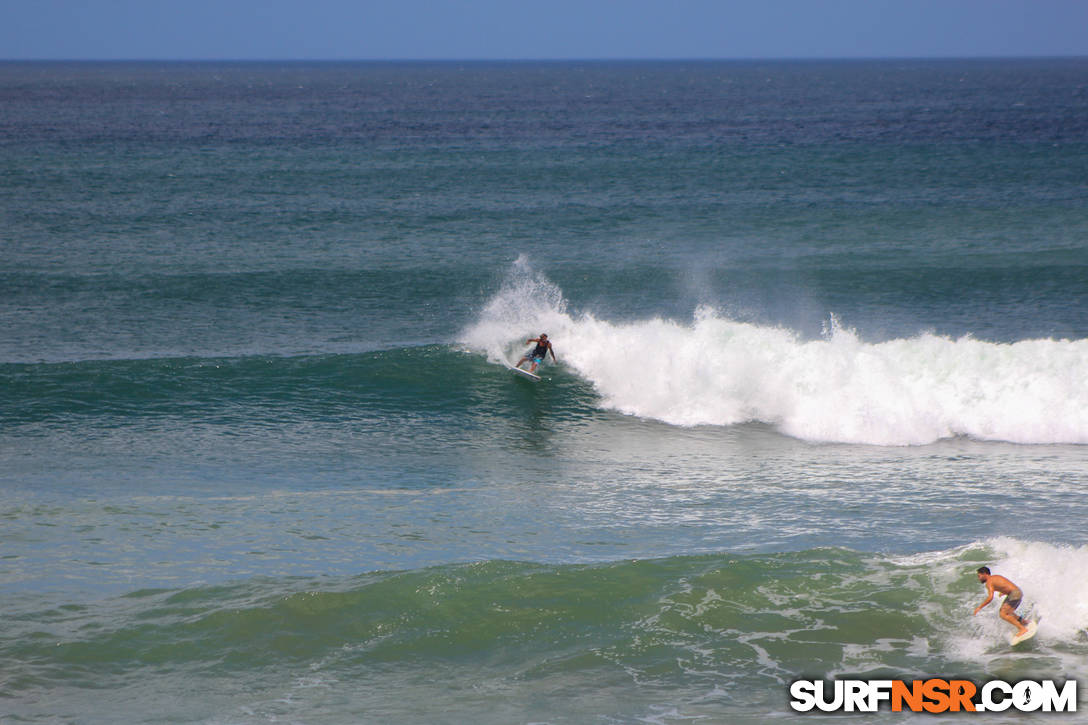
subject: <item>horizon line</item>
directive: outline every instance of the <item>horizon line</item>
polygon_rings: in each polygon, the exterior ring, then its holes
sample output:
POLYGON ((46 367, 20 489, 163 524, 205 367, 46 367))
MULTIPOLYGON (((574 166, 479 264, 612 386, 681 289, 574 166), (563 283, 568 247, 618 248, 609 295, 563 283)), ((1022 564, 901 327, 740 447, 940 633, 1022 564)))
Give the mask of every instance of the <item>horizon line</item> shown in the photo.
POLYGON ((0 63, 250 63, 592 63, 705 62, 785 62, 818 61, 838 62, 849 61, 939 61, 962 60, 1067 60, 1088 59, 1088 54, 1059 54, 1055 55, 1033 54, 997 55, 982 54, 978 55, 950 55, 828 56, 693 56, 628 57, 624 56, 606 57, 535 57, 531 58, 475 57, 407 57, 399 58, 273 57, 253 58, 235 57, 119 57, 113 58, 69 57, 0 58, 0 63))

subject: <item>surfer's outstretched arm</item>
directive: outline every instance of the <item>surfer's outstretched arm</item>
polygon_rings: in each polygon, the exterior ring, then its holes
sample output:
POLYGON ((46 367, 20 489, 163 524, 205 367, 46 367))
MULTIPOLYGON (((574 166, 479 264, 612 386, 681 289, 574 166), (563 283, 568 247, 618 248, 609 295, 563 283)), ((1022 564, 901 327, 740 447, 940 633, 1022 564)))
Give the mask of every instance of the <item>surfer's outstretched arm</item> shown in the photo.
POLYGON ((981 576, 981 570, 980 573, 979 579, 986 587, 988 594, 987 598, 974 610, 973 616, 978 614, 983 609, 993 600, 995 592, 995 588, 993 583, 990 579, 988 568, 985 577, 981 576))

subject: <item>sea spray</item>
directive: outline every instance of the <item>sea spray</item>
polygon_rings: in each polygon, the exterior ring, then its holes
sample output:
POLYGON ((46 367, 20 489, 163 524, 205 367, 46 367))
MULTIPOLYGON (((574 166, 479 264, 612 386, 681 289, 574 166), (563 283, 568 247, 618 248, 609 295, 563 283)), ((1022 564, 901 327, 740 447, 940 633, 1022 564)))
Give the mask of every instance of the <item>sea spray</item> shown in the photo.
POLYGON ((1068 642, 1088 642, 1088 579, 1083 575, 1088 569, 1088 546, 1072 546, 1020 540, 1012 537, 999 537, 987 543, 994 554, 994 560, 986 563, 994 572, 1007 576, 1024 591, 1024 604, 1020 612, 1032 618, 1041 618, 1039 637, 1068 642))
POLYGON ((933 564, 938 577, 953 583, 951 591, 963 588, 956 606, 941 616, 951 615, 944 626, 945 632, 937 641, 944 657, 951 661, 966 662, 985 669, 992 676, 1015 680, 1030 668, 1033 673, 1042 667, 1060 677, 1079 677, 1083 671, 1083 657, 1088 641, 1088 585, 1081 574, 1088 565, 1088 548, 1001 536, 965 545, 956 554, 933 564), (1014 629, 998 616, 1003 600, 1000 595, 985 609, 972 617, 975 607, 986 599, 986 590, 977 580, 975 569, 984 565, 1015 582, 1025 594, 1017 614, 1039 621, 1038 633, 1030 646, 1019 652, 1012 650, 1007 642, 1014 629))
POLYGON ((484 307, 475 323, 462 334, 462 341, 471 348, 484 351, 491 362, 499 362, 512 356, 527 336, 536 336, 544 332, 553 338, 557 336, 549 331, 560 328, 569 329, 570 319, 566 313, 567 304, 559 287, 531 267, 527 257, 521 255, 513 264, 501 286, 484 307))
POLYGON ((491 361, 514 354, 526 334, 547 330, 565 367, 593 384, 603 408, 679 426, 712 425, 725 426, 754 421, 769 424, 788 435, 807 441, 885 445, 921 445, 958 436, 1030 444, 1088 444, 1088 340, 1033 339, 1009 343, 988 342, 968 336, 953 338, 931 334, 870 344, 832 317, 822 339, 805 339, 790 329, 734 321, 712 307, 700 307, 688 323, 658 318, 619 323, 601 319, 588 312, 572 315, 560 290, 521 258, 505 284, 461 337, 469 348, 484 352, 491 361))
MULTIPOLYGON (((995 380, 1052 409, 1042 425, 1072 426, 1049 384, 1082 411, 1083 365, 1025 358, 1016 342, 1088 338, 1085 93, 1086 59, 910 63, 146 64, 8 64, 1 70, 7 142, 0 356, 1 712, 11 721, 100 723, 597 722, 805 723, 788 709, 787 684, 796 677, 850 675, 1039 679, 1088 672, 1088 641, 1049 611, 1077 601, 1087 510, 1084 445, 1025 445, 969 439, 943 407, 954 395, 1012 397, 995 380), (972 572, 983 563, 1009 572, 1045 614, 1039 637, 1014 650, 994 609, 970 616, 984 594, 972 572), (557 345, 541 385, 519 380, 503 367, 545 331, 557 345), (912 441, 923 412, 940 443, 922 446, 808 445, 850 431, 912 441), (769 421, 725 426, 662 423, 665 414, 691 418, 769 421), (897 342, 919 359, 892 355, 874 342, 897 342), (957 363, 992 386, 971 388, 957 363), (818 122, 797 124, 798 99, 818 122), (972 349, 1009 362, 964 359, 972 349), (843 322, 818 333, 830 310, 843 322)), ((987 426, 1006 417, 968 401, 968 410, 987 426)))

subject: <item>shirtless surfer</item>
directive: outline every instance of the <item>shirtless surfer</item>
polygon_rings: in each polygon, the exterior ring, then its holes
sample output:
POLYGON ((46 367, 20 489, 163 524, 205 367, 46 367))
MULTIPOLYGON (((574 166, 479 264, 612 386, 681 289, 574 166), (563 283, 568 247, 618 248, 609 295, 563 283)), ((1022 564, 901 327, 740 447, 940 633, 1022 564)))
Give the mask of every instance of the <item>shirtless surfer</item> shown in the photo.
POLYGON ((514 367, 520 368, 523 363, 530 360, 533 361, 529 371, 534 373, 539 363, 543 361, 549 352, 553 360, 557 362, 551 343, 548 339, 547 334, 542 334, 537 338, 532 338, 527 340, 526 344, 537 343, 535 348, 529 353, 521 358, 514 367))
POLYGON ((984 566, 977 569, 978 581, 986 586, 989 596, 974 611, 973 616, 976 615, 992 601, 996 592, 1005 595, 1005 599, 999 610, 999 616, 1006 621, 1018 628, 1017 636, 1024 635, 1027 631, 1027 621, 1015 613, 1015 609, 1020 605, 1023 595, 1021 589, 1008 579, 999 575, 991 574, 990 569, 984 566))

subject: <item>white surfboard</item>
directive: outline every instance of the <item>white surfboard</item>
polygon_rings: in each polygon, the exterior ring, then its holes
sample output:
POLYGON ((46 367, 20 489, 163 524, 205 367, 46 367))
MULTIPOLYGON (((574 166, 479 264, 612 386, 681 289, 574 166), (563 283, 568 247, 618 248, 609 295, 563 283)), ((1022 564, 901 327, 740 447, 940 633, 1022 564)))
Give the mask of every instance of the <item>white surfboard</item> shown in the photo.
POLYGON ((541 379, 539 376, 532 372, 507 364, 508 369, 528 379, 538 383, 541 379))
POLYGON ((1034 637, 1037 631, 1037 621, 1031 621, 1027 626, 1027 631, 1021 635, 1014 635, 1009 639, 1011 645, 1016 645, 1029 640, 1034 637))

